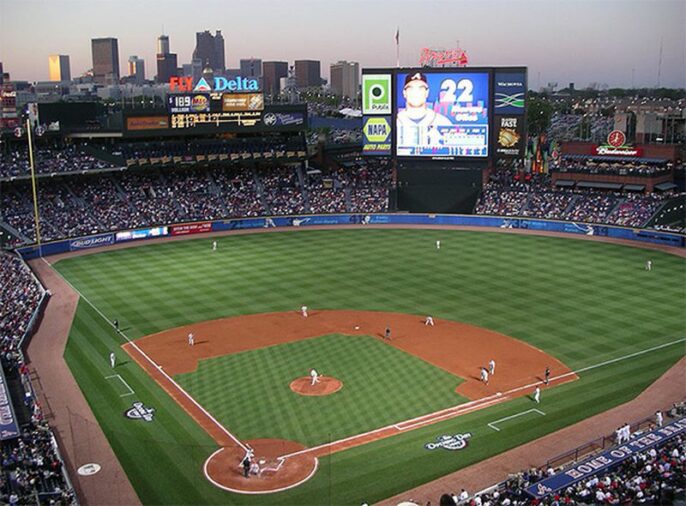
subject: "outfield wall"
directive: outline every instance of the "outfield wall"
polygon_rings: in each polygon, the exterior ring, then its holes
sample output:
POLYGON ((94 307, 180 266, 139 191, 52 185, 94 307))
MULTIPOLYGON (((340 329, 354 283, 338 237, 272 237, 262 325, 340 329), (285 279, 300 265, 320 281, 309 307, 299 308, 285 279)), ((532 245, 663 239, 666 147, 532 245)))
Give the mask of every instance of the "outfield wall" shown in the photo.
POLYGON ((212 232, 259 229, 343 225, 392 225, 490 227, 494 228, 530 230, 612 238, 679 248, 686 248, 686 235, 650 230, 549 220, 487 216, 436 214, 393 214, 371 213, 366 214, 302 215, 275 217, 241 218, 178 224, 94 235, 45 243, 39 247, 34 245, 20 248, 16 251, 27 259, 147 239, 212 232))

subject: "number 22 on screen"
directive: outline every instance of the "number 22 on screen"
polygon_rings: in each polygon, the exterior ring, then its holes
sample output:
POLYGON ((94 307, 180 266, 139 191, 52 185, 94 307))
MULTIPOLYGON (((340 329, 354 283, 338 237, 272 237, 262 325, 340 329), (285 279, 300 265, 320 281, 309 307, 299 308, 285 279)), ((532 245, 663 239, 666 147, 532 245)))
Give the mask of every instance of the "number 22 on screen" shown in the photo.
POLYGON ((473 103, 473 82, 469 79, 460 79, 457 83, 452 79, 446 79, 441 82, 439 97, 440 97, 440 102, 459 103, 473 103), (460 90, 460 93, 457 99, 455 94, 456 90, 460 90))

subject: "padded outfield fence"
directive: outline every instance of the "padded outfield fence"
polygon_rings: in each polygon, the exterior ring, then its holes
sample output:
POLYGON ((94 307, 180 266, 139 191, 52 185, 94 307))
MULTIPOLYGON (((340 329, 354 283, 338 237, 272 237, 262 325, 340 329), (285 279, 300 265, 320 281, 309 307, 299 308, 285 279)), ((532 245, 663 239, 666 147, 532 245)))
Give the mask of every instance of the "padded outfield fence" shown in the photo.
POLYGON ((398 225, 488 227, 506 229, 518 229, 612 238, 682 248, 686 247, 686 235, 652 230, 549 220, 484 216, 436 214, 375 214, 352 214, 306 215, 233 219, 186 223, 101 234, 22 247, 17 249, 23 258, 28 259, 146 239, 203 233, 258 229, 346 225, 398 225))

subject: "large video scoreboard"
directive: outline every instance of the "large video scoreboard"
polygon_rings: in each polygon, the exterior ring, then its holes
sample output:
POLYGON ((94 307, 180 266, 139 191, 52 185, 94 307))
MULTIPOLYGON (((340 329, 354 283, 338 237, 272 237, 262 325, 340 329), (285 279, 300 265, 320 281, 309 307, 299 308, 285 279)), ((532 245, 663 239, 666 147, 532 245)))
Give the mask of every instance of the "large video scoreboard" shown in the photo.
POLYGON ((472 68, 364 69, 362 76, 363 124, 363 153, 372 156, 395 156, 399 158, 432 159, 442 160, 465 159, 512 158, 522 156, 525 149, 526 67, 509 68, 472 68))

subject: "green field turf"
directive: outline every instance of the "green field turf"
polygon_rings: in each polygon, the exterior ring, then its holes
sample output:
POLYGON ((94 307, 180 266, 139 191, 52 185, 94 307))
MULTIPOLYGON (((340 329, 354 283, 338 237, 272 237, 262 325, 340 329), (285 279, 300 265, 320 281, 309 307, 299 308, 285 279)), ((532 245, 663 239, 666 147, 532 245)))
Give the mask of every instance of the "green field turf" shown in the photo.
MULTIPOLYGON (((132 338, 184 324, 240 314, 295 310, 304 303, 314 309, 359 309, 414 313, 466 322, 517 337, 549 352, 576 370, 686 337, 686 262, 681 258, 642 249, 579 240, 458 231, 372 230, 304 231, 221 237, 218 252, 211 252, 211 239, 163 243, 60 261, 55 267, 108 319, 118 318, 125 333, 132 338), (653 259, 653 272, 644 271, 644 262, 653 259), (443 242, 440 252, 433 246, 438 238, 443 242)), ((540 408, 547 415, 536 421, 527 416, 508 422, 500 433, 489 429, 486 423, 532 408, 532 402, 525 398, 323 458, 316 476, 299 488, 271 496, 238 496, 218 490, 201 477, 202 462, 216 448, 210 438, 135 364, 117 349, 121 365, 115 369, 137 394, 121 398, 122 387, 106 377, 112 373, 106 356, 122 342, 98 312, 82 299, 64 356, 144 503, 191 504, 350 504, 379 500, 630 400, 685 354, 684 342, 582 373, 580 381, 545 391, 540 408), (473 432, 471 445, 460 453, 428 451, 422 446, 442 433, 473 432), (153 423, 126 420, 121 414, 136 399, 157 409, 153 423)), ((232 407, 257 419, 270 418, 258 396, 231 398, 232 407)), ((285 409, 280 422, 286 433, 311 432, 300 427, 304 414, 285 409)), ((348 431, 362 430, 366 419, 342 420, 348 431)), ((247 438, 262 429, 246 426, 247 438)))
POLYGON ((460 379, 411 355, 369 336, 330 335, 201 361, 197 371, 175 377, 181 386, 226 427, 242 440, 269 437, 297 441, 309 447, 333 441, 427 414, 468 400, 455 393, 455 388, 461 383, 460 379), (289 385, 293 379, 307 375, 313 364, 320 373, 343 380, 345 386, 341 391, 325 397, 303 397, 291 391, 289 385), (243 409, 252 404, 260 404, 250 409, 243 409))

